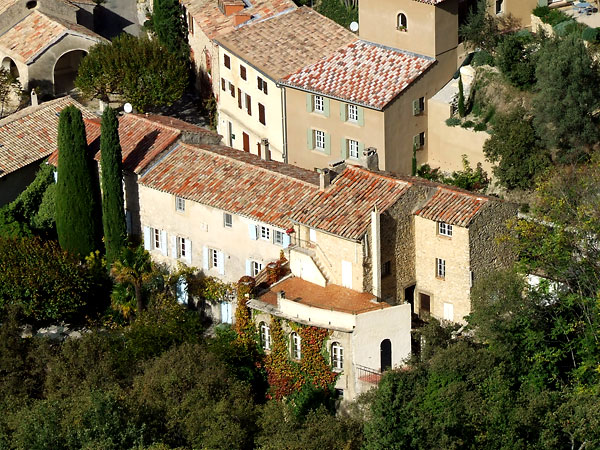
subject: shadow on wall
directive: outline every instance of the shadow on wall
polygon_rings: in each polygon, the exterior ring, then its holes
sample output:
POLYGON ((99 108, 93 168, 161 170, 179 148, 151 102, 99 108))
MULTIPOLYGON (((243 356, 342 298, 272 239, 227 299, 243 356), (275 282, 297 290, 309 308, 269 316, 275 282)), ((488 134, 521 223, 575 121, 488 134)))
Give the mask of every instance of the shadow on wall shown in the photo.
POLYGON ((126 28, 134 24, 134 23, 101 5, 95 8, 93 20, 94 26, 94 31, 107 39, 111 39, 124 32, 126 28))

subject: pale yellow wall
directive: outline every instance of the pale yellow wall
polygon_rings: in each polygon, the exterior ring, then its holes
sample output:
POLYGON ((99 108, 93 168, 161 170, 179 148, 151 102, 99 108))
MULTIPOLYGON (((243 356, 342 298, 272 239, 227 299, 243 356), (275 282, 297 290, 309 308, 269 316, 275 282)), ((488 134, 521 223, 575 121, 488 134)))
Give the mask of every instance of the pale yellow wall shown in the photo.
POLYGON ((369 109, 363 107, 364 119, 364 125, 359 125, 348 121, 342 122, 340 108, 345 108, 346 103, 329 98, 329 116, 307 110, 307 95, 312 95, 303 91, 285 87, 286 93, 288 156, 288 163, 311 170, 318 168, 326 168, 331 161, 338 161, 342 159, 341 139, 353 139, 363 144, 364 148, 371 147, 377 148, 380 158, 384 151, 384 123, 383 112, 369 109), (331 149, 330 155, 320 151, 308 149, 307 136, 307 129, 316 129, 324 131, 330 135, 331 149))
POLYGON ((449 103, 430 99, 427 104, 428 112, 429 143, 424 155, 424 161, 434 168, 439 166, 442 171, 449 172, 463 170, 462 155, 466 155, 471 167, 475 168, 477 163, 481 163, 484 170, 491 176, 492 172, 492 164, 486 160, 483 151, 483 146, 490 135, 485 131, 476 132, 472 128, 466 129, 459 126, 451 127, 447 126, 445 122, 451 115, 451 107, 449 103))
MULTIPOLYGON (((232 142, 234 148, 242 150, 243 144, 242 131, 249 135, 251 153, 258 154, 257 145, 263 137, 268 139, 272 160, 283 161, 283 122, 281 88, 277 88, 273 81, 229 51, 219 47, 219 71, 222 78, 233 83, 236 89, 235 98, 231 96, 227 84, 224 92, 220 87, 218 105, 219 117, 217 131, 223 136, 224 144, 229 145, 227 121, 232 121, 234 138, 232 142), (248 115, 246 107, 238 108, 237 87, 251 96, 251 115, 248 115), (267 95, 262 91, 258 90, 257 76, 261 77, 267 84, 267 95), (265 106, 265 117, 266 125, 259 123, 259 103, 265 106), (230 70, 224 66, 224 55, 230 55, 230 70), (246 68, 246 80, 242 79, 240 75, 240 64, 246 68)), ((219 78, 219 87, 221 82, 219 78)))
POLYGON ((468 229, 454 225, 452 238, 437 235, 437 222, 415 216, 415 244, 416 250, 415 269, 417 281, 415 295, 415 310, 419 313, 420 301, 420 293, 428 294, 431 298, 430 309, 433 316, 439 319, 443 319, 444 302, 453 304, 454 314, 454 322, 464 322, 463 317, 470 313, 470 254, 468 229), (446 274, 444 279, 436 278, 436 258, 446 259, 446 274))
POLYGON ((331 284, 342 285, 342 260, 352 263, 352 284, 351 288, 360 292, 363 292, 363 248, 362 243, 343 239, 334 235, 326 233, 316 230, 316 242, 309 242, 309 228, 304 226, 296 226, 295 241, 301 247, 311 249, 315 251, 316 257, 324 267, 327 273, 325 275, 331 284))
MULTIPOLYGON (((201 71, 205 72, 207 71, 205 55, 206 50, 211 56, 211 62, 212 66, 210 74, 213 92, 218 99, 218 83, 219 77, 218 52, 218 48, 206 35, 199 26, 197 21, 193 19, 194 34, 188 33, 188 40, 191 50, 194 67, 197 74, 201 71)), ((197 89, 202 87, 197 82, 197 89)), ((185 13, 186 17, 188 17, 187 12, 185 13)))
MULTIPOLYGON (((538 0, 504 0, 503 11, 499 15, 505 14, 506 15, 510 14, 521 22, 522 27, 528 27, 531 23, 531 12, 538 4, 538 0)), ((496 0, 488 0, 489 4, 488 11, 490 15, 495 16, 496 14, 496 0)))
POLYGON ((263 263, 263 267, 268 263, 278 259, 282 246, 272 243, 273 227, 271 227, 271 241, 259 239, 251 240, 249 233, 249 225, 261 223, 232 213, 233 224, 232 228, 223 227, 223 211, 188 200, 186 200, 184 213, 175 210, 175 196, 140 185, 139 190, 141 225, 167 231, 168 257, 163 256, 159 250, 151 250, 153 259, 176 267, 176 260, 171 256, 171 236, 178 236, 190 239, 192 243, 192 266, 203 268, 203 247, 206 246, 223 252, 225 274, 221 276, 215 268, 210 269, 207 274, 218 277, 227 282, 237 282, 241 276, 245 275, 246 260, 255 260, 263 263))

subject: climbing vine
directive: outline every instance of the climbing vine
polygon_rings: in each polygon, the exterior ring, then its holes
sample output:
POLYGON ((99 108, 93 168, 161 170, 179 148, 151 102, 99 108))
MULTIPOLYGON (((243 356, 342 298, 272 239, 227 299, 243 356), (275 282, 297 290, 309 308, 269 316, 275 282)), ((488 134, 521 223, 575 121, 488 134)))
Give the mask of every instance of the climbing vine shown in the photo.
POLYGON ((237 334, 237 342, 247 349, 256 346, 257 336, 256 329, 252 319, 250 310, 247 304, 249 296, 254 288, 254 278, 247 276, 241 278, 238 283, 237 296, 237 307, 235 313, 235 330, 237 334))

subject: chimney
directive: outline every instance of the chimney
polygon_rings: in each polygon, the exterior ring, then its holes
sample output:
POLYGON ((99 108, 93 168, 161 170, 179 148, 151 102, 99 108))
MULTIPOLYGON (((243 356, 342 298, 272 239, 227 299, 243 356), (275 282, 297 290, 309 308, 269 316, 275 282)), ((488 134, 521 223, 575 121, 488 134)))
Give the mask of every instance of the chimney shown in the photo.
POLYGON ((270 151, 269 142, 267 138, 263 138, 260 143, 261 147, 261 159, 266 160, 264 161, 269 161, 271 160, 271 156, 270 151))
POLYGON ((249 14, 241 14, 241 13, 234 16, 234 26, 236 26, 241 25, 241 24, 246 22, 252 18, 253 17, 249 14))
POLYGON ((326 169, 319 169, 319 175, 320 191, 324 191, 327 187, 329 187, 331 181, 331 177, 329 169, 324 168, 326 169))
POLYGON ((31 93, 31 106, 38 106, 39 103, 37 94, 35 90, 32 90, 31 93))
POLYGON ((378 158, 377 149, 373 147, 369 147, 363 151, 363 154, 360 159, 360 162, 362 166, 369 170, 377 171, 379 170, 378 163, 378 158))

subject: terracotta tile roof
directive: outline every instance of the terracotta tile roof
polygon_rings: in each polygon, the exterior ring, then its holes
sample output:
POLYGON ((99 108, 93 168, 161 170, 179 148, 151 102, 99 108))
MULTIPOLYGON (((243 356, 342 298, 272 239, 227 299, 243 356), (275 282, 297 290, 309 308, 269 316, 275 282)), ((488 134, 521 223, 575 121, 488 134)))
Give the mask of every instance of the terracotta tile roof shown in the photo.
POLYGON ((348 166, 332 183, 326 190, 319 192, 298 208, 292 218, 295 222, 349 239, 360 240, 371 224, 370 214, 375 205, 381 213, 390 207, 407 191, 411 184, 401 179, 374 172, 355 166, 348 166))
POLYGON ((211 40, 228 33, 240 26, 235 26, 236 15, 251 15, 251 20, 259 20, 296 8, 296 6, 292 0, 252 0, 245 2, 251 5, 245 8, 239 13, 226 16, 220 11, 217 0, 181 0, 181 2, 194 19, 197 24, 207 37, 211 40))
POLYGON ((194 146, 187 144, 180 144, 154 165, 140 178, 139 183, 148 187, 173 194, 190 200, 284 228, 291 227, 290 217, 295 207, 313 195, 318 189, 319 178, 317 173, 278 162, 261 160, 258 156, 223 146, 194 146))
POLYGON ((364 41, 358 41, 338 50, 330 55, 287 76, 282 80, 282 84, 308 91, 315 92, 381 110, 429 68, 436 61, 432 58, 403 51, 364 41))
POLYGON ((275 80, 279 79, 300 69, 310 63, 330 54, 337 49, 357 40, 355 35, 338 24, 307 7, 302 7, 287 13, 278 15, 236 30, 216 40, 219 44, 260 70, 275 80))
POLYGON ((45 14, 35 10, 11 28, 0 37, 0 47, 6 49, 8 54, 16 59, 28 64, 34 61, 43 51, 56 42, 62 37, 67 34, 72 34, 90 39, 97 42, 105 39, 85 27, 45 14))
POLYGON ((435 193, 415 214, 427 219, 464 227, 469 225, 480 210, 490 199, 487 197, 477 195, 453 190, 448 188, 439 187, 435 193))
POLYGON ((0 121, 0 177, 8 174, 48 156, 57 148, 57 131, 60 111, 69 105, 74 105, 80 109, 84 117, 90 119, 96 117, 92 112, 86 109, 71 97, 63 97, 56 100, 43 103, 37 106, 26 108, 0 121))
MULTIPOLYGON (((215 142, 221 139, 216 133, 201 127, 174 118, 157 115, 126 114, 119 117, 119 135, 122 152, 124 169, 138 174, 161 153, 169 148, 181 137, 184 132, 208 136, 215 142)), ((89 120, 85 120, 86 134, 90 151, 94 152, 96 161, 100 161, 100 141, 101 121, 99 117, 89 120)), ((58 151, 55 151, 48 160, 50 164, 57 165, 58 159, 58 151)))
POLYGON ((432 5, 437 5, 447 0, 412 0, 415 1, 432 5))
POLYGON ((277 292, 281 291, 285 291, 285 298, 309 306, 353 314, 358 314, 389 307, 387 303, 383 302, 375 303, 371 301, 376 297, 369 293, 362 293, 336 285, 330 284, 325 287, 314 284, 297 277, 291 276, 271 286, 270 289, 258 297, 258 300, 277 307, 277 292))

